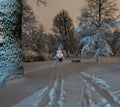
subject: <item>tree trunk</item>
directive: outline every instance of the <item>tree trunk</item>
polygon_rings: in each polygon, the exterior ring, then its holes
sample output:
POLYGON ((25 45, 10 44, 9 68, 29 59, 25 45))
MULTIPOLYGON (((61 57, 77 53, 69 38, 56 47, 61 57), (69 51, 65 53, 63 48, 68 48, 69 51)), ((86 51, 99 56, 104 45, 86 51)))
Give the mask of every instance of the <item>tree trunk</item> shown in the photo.
MULTIPOLYGON (((98 44, 99 40, 99 36, 101 36, 101 29, 100 31, 101 25, 101 16, 102 18, 101 13, 102 6, 102 2, 103 1, 99 0, 99 4, 98 15, 99 13, 98 18, 98 24, 97 28, 98 28, 100 32, 99 31, 99 35, 97 35, 96 50, 100 49, 99 48, 99 42, 98 44)), ((98 55, 96 57, 96 63, 99 63, 99 52, 97 53, 98 55)))
POLYGON ((2 14, 2 32, 0 36, 1 37, 0 50, 0 84, 1 84, 5 81, 22 77, 24 73, 23 71, 22 58, 22 54, 21 37, 21 33, 22 33, 21 29, 21 25, 22 9, 22 5, 21 0, 0 0, 0 10, 2 14))

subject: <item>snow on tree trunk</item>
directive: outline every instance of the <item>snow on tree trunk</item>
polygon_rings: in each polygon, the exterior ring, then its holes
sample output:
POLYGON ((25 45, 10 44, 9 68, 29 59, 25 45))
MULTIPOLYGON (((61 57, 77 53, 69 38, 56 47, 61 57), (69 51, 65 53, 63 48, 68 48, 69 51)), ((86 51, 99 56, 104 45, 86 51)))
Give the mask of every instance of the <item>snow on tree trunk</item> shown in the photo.
POLYGON ((2 32, 0 36, 2 40, 0 43, 0 84, 1 84, 5 81, 13 79, 22 77, 23 75, 22 57, 21 42, 21 21, 22 13, 21 15, 22 9, 21 0, 0 0, 0 10, 2 14, 2 32))

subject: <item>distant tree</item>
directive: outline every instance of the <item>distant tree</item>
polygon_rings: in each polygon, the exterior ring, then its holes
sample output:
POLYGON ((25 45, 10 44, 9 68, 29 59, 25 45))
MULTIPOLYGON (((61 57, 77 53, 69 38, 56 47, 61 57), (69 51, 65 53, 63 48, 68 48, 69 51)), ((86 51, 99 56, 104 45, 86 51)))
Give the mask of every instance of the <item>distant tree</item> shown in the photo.
POLYGON ((36 29, 36 24, 38 23, 31 7, 32 6, 29 6, 26 0, 22 0, 22 5, 23 3, 22 8, 22 32, 23 34, 26 33, 30 34, 35 27, 36 29))
POLYGON ((23 56, 26 61, 25 56, 28 56, 24 54, 28 53, 27 54, 29 53, 25 51, 30 51, 37 52, 39 56, 42 52, 43 53, 45 54, 47 51, 47 44, 46 40, 47 38, 45 32, 45 30, 42 24, 40 22, 39 26, 38 23, 34 14, 31 8, 27 3, 25 0, 23 0, 23 12, 22 16, 23 14, 22 21, 22 30, 23 28, 22 32, 23 30, 22 34, 22 38, 23 52, 24 53, 23 56))
POLYGON ((38 28, 37 26, 36 29, 33 25, 32 33, 31 31, 28 36, 27 34, 23 36, 22 45, 23 43, 23 57, 24 61, 30 61, 43 60, 39 58, 41 57, 39 56, 44 57, 48 51, 47 39, 48 39, 43 26, 41 23, 38 28))
POLYGON ((33 47, 35 51, 39 53, 39 54, 43 53, 47 53, 47 41, 48 43, 47 38, 48 40, 47 35, 45 32, 45 30, 42 24, 40 24, 38 28, 34 30, 32 40, 32 44, 34 44, 34 47, 33 47))
POLYGON ((56 50, 56 40, 55 35, 54 35, 50 33, 49 33, 47 37, 48 39, 48 44, 49 50, 49 54, 53 54, 54 55, 56 51, 55 48, 56 50))
POLYGON ((26 0, 23 0, 23 4, 22 9, 23 9, 22 14, 22 50, 24 51, 30 49, 32 50, 33 46, 34 48, 34 43, 32 42, 33 40, 34 33, 37 31, 35 31, 37 28, 36 24, 37 24, 36 18, 31 8, 27 3, 26 0))
MULTIPOLYGON (((110 48, 110 44, 109 44, 113 38, 113 34, 112 29, 116 27, 116 24, 114 22, 116 21, 116 17, 115 19, 114 14, 117 10, 116 6, 115 1, 111 0, 87 0, 88 4, 88 7, 82 10, 82 14, 80 18, 79 19, 80 23, 79 26, 80 26, 83 38, 87 36, 93 36, 91 37, 95 39, 92 39, 91 43, 88 42, 88 46, 87 44, 84 48, 83 46, 85 54, 87 52, 88 54, 88 50, 86 49, 93 47, 93 40, 94 42, 94 51, 90 53, 93 53, 96 57, 96 62, 99 62, 99 56, 102 54, 106 55, 105 53, 102 53, 104 49, 105 51, 107 47, 107 49, 107 50, 111 50, 109 49, 108 48, 110 48), (102 43, 106 46, 101 47, 102 41, 105 41, 102 43)), ((108 56, 107 54, 108 57, 110 51, 108 51, 108 56)), ((91 52, 91 49, 90 50, 91 52)))
POLYGON ((53 29, 52 29, 55 35, 56 35, 57 41, 59 43, 63 45, 65 52, 66 50, 67 56, 69 56, 68 52, 73 53, 75 48, 75 42, 74 33, 74 29, 73 22, 71 18, 66 10, 63 10, 59 12, 55 17, 53 21, 53 29))

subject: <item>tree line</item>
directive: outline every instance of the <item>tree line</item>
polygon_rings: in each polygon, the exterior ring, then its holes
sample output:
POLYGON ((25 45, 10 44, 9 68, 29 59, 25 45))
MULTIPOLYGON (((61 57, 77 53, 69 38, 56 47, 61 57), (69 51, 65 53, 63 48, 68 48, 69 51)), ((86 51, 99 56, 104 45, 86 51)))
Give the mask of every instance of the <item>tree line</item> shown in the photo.
POLYGON ((35 53, 36 51, 39 55, 45 54, 43 55, 50 54, 55 55, 56 50, 59 45, 62 45, 63 48, 66 52, 66 56, 69 57, 69 55, 78 56, 79 54, 83 54, 87 56, 89 55, 97 57, 96 58, 96 62, 99 62, 99 56, 111 56, 118 55, 120 54, 119 45, 119 30, 118 25, 119 27, 119 20, 118 22, 119 17, 114 17, 114 14, 117 10, 116 6, 116 2, 112 0, 87 0, 88 6, 81 11, 81 15, 78 19, 79 21, 79 25, 76 31, 72 19, 67 11, 63 9, 57 14, 56 15, 53 20, 53 25, 51 29, 53 33, 51 34, 46 34, 45 30, 42 24, 41 23, 39 27, 36 27, 36 22, 35 17, 33 12, 30 12, 31 8, 25 3, 24 2, 23 15, 23 23, 24 29, 28 30, 29 34, 25 34, 23 37, 23 41, 23 48, 25 48, 25 46, 29 45, 28 48, 31 48, 35 53), (30 19, 28 21, 29 25, 25 25, 25 23, 27 23, 26 19, 30 19), (26 39, 25 40, 26 35, 31 36, 26 39), (24 7, 25 5, 29 8, 28 9, 24 7), (26 18, 27 15, 25 14, 30 14, 26 18), (24 45, 24 44, 28 44, 26 45, 24 45))
POLYGON ((41 23, 38 26, 38 23, 30 6, 29 7, 27 3, 25 0, 23 4, 22 23, 22 41, 23 57, 24 61, 45 60, 47 59, 45 58, 53 57, 56 53, 56 51, 60 44, 64 48, 62 49, 66 51, 66 56, 69 57, 69 54, 73 54, 75 53, 76 45, 76 41, 74 35, 74 29, 75 29, 73 24, 73 20, 72 19, 66 10, 62 10, 57 14, 56 15, 53 20, 53 25, 51 29, 51 31, 54 33, 46 33, 45 29, 41 23))

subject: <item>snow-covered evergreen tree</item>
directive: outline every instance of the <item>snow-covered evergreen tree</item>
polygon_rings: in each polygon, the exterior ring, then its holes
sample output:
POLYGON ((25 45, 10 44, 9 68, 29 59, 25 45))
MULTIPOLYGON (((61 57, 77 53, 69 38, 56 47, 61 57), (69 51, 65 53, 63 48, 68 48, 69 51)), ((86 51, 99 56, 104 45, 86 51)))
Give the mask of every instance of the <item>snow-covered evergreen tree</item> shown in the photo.
POLYGON ((11 79, 18 78, 22 77, 23 75, 22 56, 21 47, 21 28, 22 6, 21 0, 0 0, 0 8, 2 15, 2 32, 3 42, 0 48, 0 78, 1 84, 4 81, 11 79))
POLYGON ((80 18, 79 19, 80 23, 79 25, 81 30, 80 33, 82 35, 80 39, 82 40, 80 41, 86 40, 90 35, 90 39, 91 38, 89 42, 85 42, 83 47, 82 52, 87 54, 88 53, 95 53, 92 55, 96 56, 96 62, 99 62, 99 57, 100 55, 104 55, 108 56, 113 53, 112 52, 110 45, 111 40, 113 40, 113 33, 112 29, 116 27, 114 21, 115 23, 116 18, 114 18, 114 14, 117 9, 116 8, 115 2, 112 0, 87 0, 88 4, 88 7, 82 10, 82 14, 80 18), (112 21, 112 25, 111 23, 112 21))

